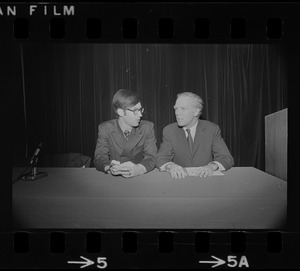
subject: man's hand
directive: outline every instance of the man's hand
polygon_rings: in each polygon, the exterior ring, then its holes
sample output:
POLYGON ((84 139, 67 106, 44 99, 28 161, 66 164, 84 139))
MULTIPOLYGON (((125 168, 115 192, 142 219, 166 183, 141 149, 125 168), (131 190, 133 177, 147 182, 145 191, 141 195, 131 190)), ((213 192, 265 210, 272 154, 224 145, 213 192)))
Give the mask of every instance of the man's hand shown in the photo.
POLYGON ((110 166, 109 170, 112 175, 121 175, 123 176, 124 174, 128 174, 129 172, 128 168, 124 167, 122 167, 120 166, 124 164, 122 164, 118 161, 114 160, 112 160, 110 164, 110 166))
POLYGON ((120 162, 115 160, 112 160, 109 165, 104 166, 104 172, 108 174, 112 174, 111 170, 110 170, 112 166, 116 165, 120 165, 120 162))
POLYGON ((212 176, 213 172, 214 172, 213 168, 209 165, 207 165, 205 166, 199 167, 196 169, 194 171, 195 176, 203 177, 212 176))
POLYGON ((173 163, 166 165, 166 170, 169 171, 173 179, 174 178, 183 178, 188 175, 186 171, 180 166, 174 163, 173 163))
POLYGON ((146 173, 146 170, 144 166, 140 164, 135 164, 129 161, 127 162, 125 162, 119 165, 114 165, 116 166, 111 167, 111 172, 112 170, 115 172, 122 175, 122 176, 127 178, 132 177, 146 173))

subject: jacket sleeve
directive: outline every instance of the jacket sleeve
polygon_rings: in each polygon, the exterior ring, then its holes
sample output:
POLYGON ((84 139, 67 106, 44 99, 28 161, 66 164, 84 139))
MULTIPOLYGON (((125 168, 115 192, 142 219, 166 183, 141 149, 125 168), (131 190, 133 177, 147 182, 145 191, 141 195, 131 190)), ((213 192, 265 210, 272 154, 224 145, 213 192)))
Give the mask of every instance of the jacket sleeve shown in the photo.
POLYGON ((100 124, 98 127, 98 134, 95 152, 94 157, 94 163, 97 170, 100 171, 104 172, 104 168, 105 166, 110 164, 110 154, 108 140, 107 134, 105 130, 100 124))
POLYGON ((219 162, 224 166, 225 170, 227 170, 231 168, 234 164, 234 160, 222 137, 221 136, 221 132, 219 126, 217 126, 213 136, 212 147, 212 151, 214 159, 214 160, 219 162))
POLYGON ((147 172, 148 172, 154 169, 155 167, 157 155, 157 150, 155 134, 154 129, 154 124, 152 123, 150 123, 149 131, 148 129, 147 132, 145 139, 144 146, 144 159, 139 163, 141 164, 146 168, 147 172))
POLYGON ((174 151, 169 135, 169 134, 165 127, 163 130, 163 135, 162 142, 159 149, 157 157, 157 161, 156 165, 158 169, 159 168, 165 164, 169 162, 172 162, 174 157, 174 151))

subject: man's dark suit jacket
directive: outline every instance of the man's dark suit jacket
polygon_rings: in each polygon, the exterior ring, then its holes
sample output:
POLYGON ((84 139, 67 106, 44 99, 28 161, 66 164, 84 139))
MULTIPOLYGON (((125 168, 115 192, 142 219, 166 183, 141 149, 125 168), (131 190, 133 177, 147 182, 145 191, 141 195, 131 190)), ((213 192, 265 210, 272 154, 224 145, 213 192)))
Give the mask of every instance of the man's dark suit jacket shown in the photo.
POLYGON ((221 134, 219 126, 209 121, 199 119, 196 129, 192 154, 190 151, 184 130, 178 126, 177 122, 167 125, 163 130, 163 139, 157 157, 157 167, 159 168, 166 163, 171 162, 171 161, 183 167, 197 167, 206 165, 214 160, 220 162, 226 170, 233 166, 234 160, 221 136, 221 134))
POLYGON ((141 120, 141 121, 138 127, 132 129, 131 133, 127 141, 116 119, 113 120, 110 120, 103 123, 98 126, 98 136, 94 158, 94 163, 97 170, 104 172, 104 167, 110 164, 110 160, 116 160, 122 163, 125 162, 130 161, 136 164, 143 164, 148 172, 155 168, 157 152, 156 141, 154 130, 154 124, 149 121, 141 120))

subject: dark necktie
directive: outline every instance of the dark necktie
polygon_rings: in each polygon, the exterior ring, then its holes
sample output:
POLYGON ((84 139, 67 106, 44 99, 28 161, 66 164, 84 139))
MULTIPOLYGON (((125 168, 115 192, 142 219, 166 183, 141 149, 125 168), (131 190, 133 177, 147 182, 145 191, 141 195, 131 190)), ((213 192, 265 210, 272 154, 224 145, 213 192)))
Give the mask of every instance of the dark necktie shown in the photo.
POLYGON ((131 133, 127 130, 125 130, 124 133, 126 139, 128 139, 128 138, 130 134, 131 133))
POLYGON ((193 152, 193 140, 191 134, 190 129, 186 129, 186 130, 188 134, 188 135, 187 139, 188 143, 191 153, 193 152))

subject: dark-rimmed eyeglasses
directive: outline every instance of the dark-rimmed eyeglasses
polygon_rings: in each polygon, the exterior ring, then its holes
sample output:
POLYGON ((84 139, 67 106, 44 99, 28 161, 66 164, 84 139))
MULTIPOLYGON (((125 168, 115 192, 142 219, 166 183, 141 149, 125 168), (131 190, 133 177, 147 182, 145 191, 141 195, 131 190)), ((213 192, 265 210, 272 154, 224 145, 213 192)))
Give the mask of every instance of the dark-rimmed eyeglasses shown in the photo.
POLYGON ((136 115, 140 112, 142 115, 144 112, 144 108, 136 109, 138 108, 134 109, 127 109, 129 108, 125 109, 128 110, 134 113, 134 115, 136 115))

